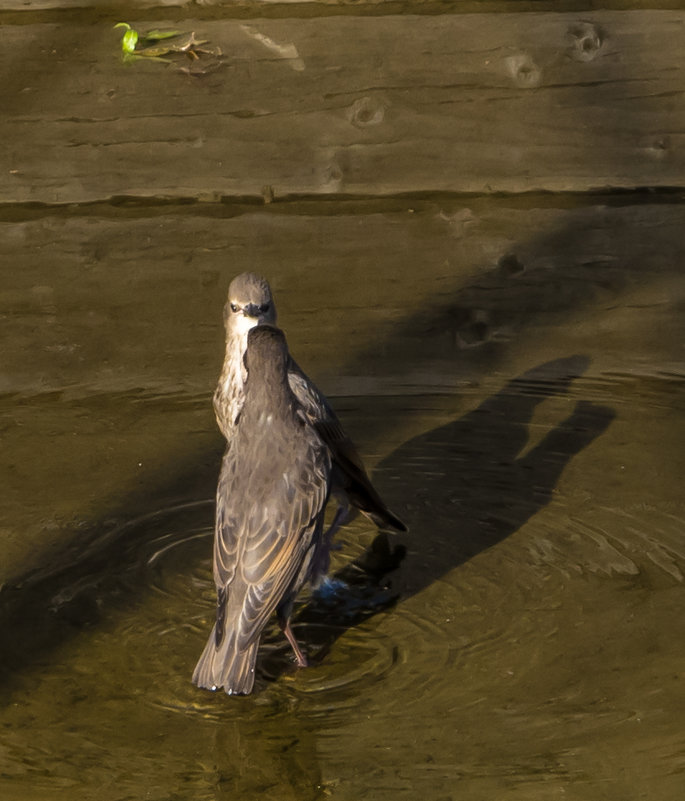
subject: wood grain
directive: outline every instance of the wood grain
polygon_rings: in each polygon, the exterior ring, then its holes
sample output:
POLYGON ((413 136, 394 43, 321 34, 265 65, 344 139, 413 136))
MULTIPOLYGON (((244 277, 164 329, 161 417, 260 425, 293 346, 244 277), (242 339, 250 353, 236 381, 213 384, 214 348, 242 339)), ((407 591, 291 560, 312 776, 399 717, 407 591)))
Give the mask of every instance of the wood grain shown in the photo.
POLYGON ((650 11, 597 11, 588 15, 545 13, 300 19, 174 23, 220 46, 224 56, 194 62, 121 64, 118 53, 119 32, 104 26, 7 25, 0 63, 2 74, 0 135, 5 143, 0 161, 5 180, 0 188, 0 202, 78 203, 122 195, 187 198, 384 195, 418 192, 462 192, 583 191, 603 188, 684 186, 685 76, 680 64, 685 20, 680 12, 650 11))
POLYGON ((301 365, 332 395, 425 394, 450 390, 512 358, 527 358, 530 342, 548 341, 553 352, 595 352, 614 370, 629 357, 636 364, 635 341, 644 352, 644 370, 682 360, 685 241, 680 203, 556 205, 544 196, 537 203, 484 199, 470 203, 421 201, 411 206, 387 203, 274 205, 264 208, 178 207, 153 215, 144 210, 29 215, 25 220, 4 221, 0 250, 0 337, 4 343, 0 391, 22 395, 58 391, 78 394, 125 392, 143 388, 159 394, 182 392, 209 399, 223 359, 222 309, 228 284, 237 273, 252 269, 270 278, 278 304, 280 322, 301 365), (660 326, 651 325, 658 312, 660 326))

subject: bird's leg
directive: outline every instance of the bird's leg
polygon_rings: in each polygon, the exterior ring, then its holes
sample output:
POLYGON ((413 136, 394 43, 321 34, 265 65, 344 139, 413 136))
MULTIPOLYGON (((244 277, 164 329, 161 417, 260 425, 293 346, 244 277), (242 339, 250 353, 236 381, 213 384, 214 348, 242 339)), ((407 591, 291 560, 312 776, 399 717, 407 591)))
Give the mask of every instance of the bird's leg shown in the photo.
POLYGON ((351 510, 347 497, 342 495, 336 497, 338 504, 332 523, 324 534, 323 539, 326 554, 331 550, 333 538, 339 529, 345 524, 351 520, 353 516, 351 510))
POLYGON ((319 586, 321 582, 325 580, 330 564, 330 551, 332 547, 332 541, 335 534, 347 518, 348 507, 339 506, 336 512, 331 525, 321 537, 321 541, 316 548, 312 570, 312 584, 315 588, 319 586))
POLYGON ((320 544, 316 550, 311 576, 311 585, 316 594, 322 597, 334 596, 338 590, 345 589, 347 585, 342 581, 331 578, 327 575, 330 564, 330 552, 334 547, 332 539, 341 527, 355 516, 357 510, 352 510, 345 495, 336 496, 338 504, 333 520, 330 526, 322 536, 320 544))
POLYGON ((347 519, 350 506, 339 504, 331 525, 322 536, 319 544, 316 549, 311 574, 311 583, 314 589, 317 589, 321 584, 327 580, 327 574, 330 564, 330 551, 332 547, 332 539, 336 532, 347 519))
POLYGON ((299 667, 308 667, 308 661, 300 649, 291 627, 289 618, 285 619, 279 619, 279 623, 282 631, 287 638, 294 652, 297 663, 299 667))

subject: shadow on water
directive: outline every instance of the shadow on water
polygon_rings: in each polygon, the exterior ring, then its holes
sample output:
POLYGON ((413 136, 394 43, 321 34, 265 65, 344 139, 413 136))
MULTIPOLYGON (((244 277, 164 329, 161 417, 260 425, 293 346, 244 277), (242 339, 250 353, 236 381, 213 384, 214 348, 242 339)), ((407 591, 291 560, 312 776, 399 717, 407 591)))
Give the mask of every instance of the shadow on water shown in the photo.
POLYGON ((345 630, 358 624, 403 598, 421 591, 453 569, 515 533, 526 521, 548 504, 564 468, 573 457, 604 432, 616 415, 610 407, 579 400, 570 416, 545 435, 538 444, 526 451, 531 420, 536 406, 547 398, 565 393, 572 381, 586 370, 590 360, 580 355, 555 360, 531 369, 508 383, 502 390, 459 419, 414 438, 397 449, 378 466, 389 486, 406 486, 410 475, 420 476, 420 485, 409 488, 406 519, 411 533, 390 537, 382 531, 363 555, 339 571, 335 577, 349 586, 330 597, 309 602, 296 617, 299 624, 317 624, 319 659, 345 630), (415 555, 404 559, 409 550, 415 555))
POLYGON ((41 664, 50 659, 50 653, 83 630, 103 623, 115 608, 134 608, 149 587, 129 578, 138 572, 146 544, 169 532, 169 519, 173 517, 173 531, 179 538, 198 528, 211 526, 213 507, 210 488, 218 473, 222 450, 218 449, 202 461, 186 466, 171 477, 155 497, 156 509, 168 498, 171 504, 160 511, 150 511, 150 498, 131 495, 121 504, 128 512, 128 521, 113 527, 104 522, 108 519, 126 519, 121 510, 113 509, 98 522, 82 529, 75 538, 69 537, 63 550, 55 550, 17 581, 0 587, 0 652, 4 655, 0 665, 0 681, 10 681, 13 675, 20 675, 34 664, 41 664))
MULTIPOLYGON (((348 585, 348 590, 310 600, 297 614, 296 624, 309 628, 303 639, 316 650, 314 661, 321 660, 341 634, 405 597, 417 593, 451 570, 517 531, 529 518, 546 505, 567 462, 605 430, 615 414, 608 408, 580 400, 571 415, 531 449, 522 453, 529 436, 528 427, 536 406, 547 398, 565 393, 573 379, 583 374, 590 360, 581 356, 561 358, 529 370, 463 417, 412 439, 392 453, 378 466, 389 491, 386 495, 408 522, 411 533, 401 536, 380 533, 366 551, 334 576, 348 585), (406 504, 393 495, 393 487, 405 487, 406 504), (412 475, 419 477, 415 486, 406 485, 412 475)), ((4 655, 1 670, 5 681, 48 659, 51 651, 80 632, 105 621, 115 608, 133 610, 150 588, 145 569, 145 552, 154 542, 186 539, 197 531, 198 546, 192 553, 196 560, 205 559, 214 503, 205 496, 215 481, 219 452, 214 459, 208 459, 203 470, 181 471, 171 484, 188 496, 188 485, 195 485, 194 499, 158 512, 144 514, 105 534, 94 530, 78 550, 72 547, 16 584, 3 587, 0 596, 0 649, 4 655)), ((269 658, 265 673, 273 678, 292 665, 281 649, 276 664, 269 658)))

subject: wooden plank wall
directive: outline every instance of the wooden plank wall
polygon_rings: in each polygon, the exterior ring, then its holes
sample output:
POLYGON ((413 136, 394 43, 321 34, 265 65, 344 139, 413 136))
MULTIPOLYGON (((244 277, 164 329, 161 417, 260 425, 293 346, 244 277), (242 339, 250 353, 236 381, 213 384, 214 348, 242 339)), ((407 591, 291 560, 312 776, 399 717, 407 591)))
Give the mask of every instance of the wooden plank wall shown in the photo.
POLYGON ((660 353, 660 367, 681 359, 685 317, 677 324, 677 303, 685 303, 682 276, 685 253, 682 203, 607 203, 606 197, 570 205, 543 196, 530 203, 507 199, 465 202, 446 198, 392 205, 388 202, 318 204, 314 202, 241 207, 204 205, 110 210, 104 205, 82 214, 37 209, 1 224, 6 233, 0 240, 0 340, 16 344, 3 352, 0 391, 30 394, 76 387, 76 395, 129 391, 142 387, 159 392, 183 389, 195 396, 210 395, 223 357, 221 311, 228 282, 237 273, 252 269, 270 277, 292 350, 315 375, 325 375, 325 389, 332 395, 437 393, 454 389, 470 376, 493 367, 493 358, 523 350, 552 324, 560 325, 570 349, 593 352, 597 369, 636 364, 627 331, 639 339, 649 354, 660 353), (640 312, 651 304, 662 307, 661 329, 649 330, 652 318, 640 312), (614 321, 615 332, 607 320, 588 321, 597 311, 614 321), (476 346, 487 345, 489 358, 476 346))
MULTIPOLYGON (((222 50, 223 57, 170 65, 151 63, 121 64, 113 16, 86 23, 32 22, 30 13, 3 31, 0 136, 2 140, 0 203, 82 203, 122 196, 195 199, 381 196, 423 192, 480 193, 683 187, 685 183, 685 75, 682 68, 685 16, 681 10, 636 9, 623 11, 440 14, 436 15, 321 16, 277 19, 182 19, 173 24, 196 32, 222 50)), ((165 19, 153 18, 135 24, 142 29, 165 24, 165 19)))

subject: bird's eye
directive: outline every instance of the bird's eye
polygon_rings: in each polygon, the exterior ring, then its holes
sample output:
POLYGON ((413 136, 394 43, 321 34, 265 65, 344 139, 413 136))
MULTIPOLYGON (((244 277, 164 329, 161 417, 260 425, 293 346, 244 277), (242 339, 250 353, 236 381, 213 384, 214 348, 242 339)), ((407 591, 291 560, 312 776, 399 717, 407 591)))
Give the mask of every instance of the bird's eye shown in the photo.
POLYGON ((269 311, 270 305, 269 303, 264 303, 266 304, 262 304, 259 306, 259 310, 261 313, 265 313, 269 311))
POLYGON ((235 313, 236 312, 238 312, 239 308, 239 306, 235 303, 231 302, 230 305, 231 311, 235 313))

